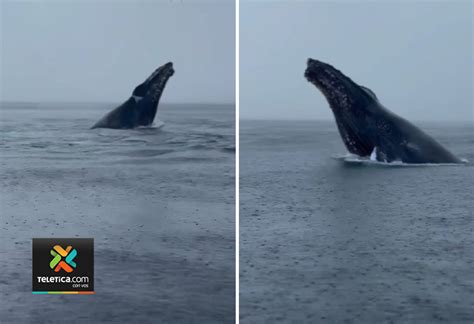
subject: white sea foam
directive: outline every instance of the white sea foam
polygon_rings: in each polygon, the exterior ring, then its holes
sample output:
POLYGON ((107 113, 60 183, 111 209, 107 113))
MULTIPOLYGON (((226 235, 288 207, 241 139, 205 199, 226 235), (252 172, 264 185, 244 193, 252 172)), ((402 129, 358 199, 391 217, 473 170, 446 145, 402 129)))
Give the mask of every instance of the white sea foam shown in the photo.
POLYGON ((151 125, 147 126, 140 126, 136 128, 138 129, 157 129, 162 127, 166 124, 164 122, 157 118, 155 118, 155 120, 151 125))
POLYGON ((356 155, 349 153, 338 155, 333 156, 334 159, 341 161, 348 164, 364 165, 371 166, 397 167, 417 167, 440 166, 458 166, 462 165, 469 164, 468 160, 464 158, 461 158, 462 164, 456 163, 405 163, 401 161, 385 162, 381 162, 376 160, 375 155, 376 150, 375 147, 369 158, 356 155))

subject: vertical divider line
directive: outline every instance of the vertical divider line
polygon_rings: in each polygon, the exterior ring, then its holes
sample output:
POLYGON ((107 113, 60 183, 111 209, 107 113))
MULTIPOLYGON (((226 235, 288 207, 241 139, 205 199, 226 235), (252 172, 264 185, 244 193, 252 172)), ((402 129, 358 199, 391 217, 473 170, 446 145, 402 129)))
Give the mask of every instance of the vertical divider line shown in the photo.
POLYGON ((235 192, 235 249, 236 253, 235 260, 235 314, 236 318, 235 323, 239 324, 239 308, 240 304, 239 295, 240 290, 239 273, 239 263, 240 243, 239 239, 240 231, 240 216, 239 212, 240 200, 239 190, 240 184, 240 150, 239 141, 240 123, 239 119, 240 113, 239 88, 239 68, 240 64, 239 49, 240 37, 239 39, 240 14, 239 10, 240 0, 235 0, 235 45, 235 110, 236 108, 235 117, 235 130, 236 134, 235 139, 236 140, 235 147, 235 192))

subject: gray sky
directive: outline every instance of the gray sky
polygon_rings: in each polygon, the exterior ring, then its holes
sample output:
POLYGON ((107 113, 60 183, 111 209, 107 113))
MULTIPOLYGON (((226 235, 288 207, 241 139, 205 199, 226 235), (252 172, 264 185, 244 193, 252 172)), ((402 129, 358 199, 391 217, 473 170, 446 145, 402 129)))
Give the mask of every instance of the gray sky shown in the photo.
POLYGON ((307 58, 311 57, 330 63, 357 82, 372 89, 385 106, 400 115, 412 120, 473 120, 473 61, 472 26, 473 6, 471 1, 332 1, 315 1, 305 2, 289 1, 269 2, 241 0, 240 13, 240 118, 265 119, 332 119, 332 114, 323 96, 303 76, 307 58))
POLYGON ((235 102, 235 3, 231 0, 199 1, 195 0, 115 1, 100 0, 88 1, 33 1, 25 2, 1 0, 1 101, 30 101, 117 102, 127 99, 135 86, 145 80, 154 69, 169 61, 173 61, 177 73, 170 79, 162 99, 165 102, 235 102))

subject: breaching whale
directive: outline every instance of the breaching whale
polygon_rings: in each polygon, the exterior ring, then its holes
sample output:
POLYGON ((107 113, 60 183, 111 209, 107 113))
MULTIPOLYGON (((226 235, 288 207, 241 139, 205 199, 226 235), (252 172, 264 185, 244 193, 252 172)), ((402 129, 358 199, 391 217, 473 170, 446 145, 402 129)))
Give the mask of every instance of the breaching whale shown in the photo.
POLYGON ((140 126, 148 126, 152 124, 156 114, 160 98, 168 80, 174 73, 172 62, 168 62, 154 71, 144 82, 136 87, 133 92, 131 97, 121 105, 110 112, 98 121, 92 128, 106 128, 123 129, 132 128, 140 126))
POLYGON ((338 70, 326 63, 309 58, 305 74, 306 79, 317 87, 325 97, 334 115, 339 132, 346 147, 350 153, 382 162, 400 161, 406 163, 461 163, 462 161, 424 132, 403 118, 398 116, 390 111, 381 104, 373 91, 357 84, 338 70))

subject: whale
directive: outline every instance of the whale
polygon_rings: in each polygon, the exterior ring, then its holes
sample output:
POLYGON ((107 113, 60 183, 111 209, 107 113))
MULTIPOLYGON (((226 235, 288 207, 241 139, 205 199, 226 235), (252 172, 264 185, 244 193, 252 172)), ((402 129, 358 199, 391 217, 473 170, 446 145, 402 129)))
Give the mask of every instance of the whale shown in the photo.
POLYGON ((161 96, 170 77, 174 74, 173 63, 169 62, 158 68, 142 83, 135 87, 130 97, 118 107, 111 111, 94 124, 91 128, 129 129, 144 126, 149 126, 153 123, 158 107, 161 96))
POLYGON ((426 164, 463 163, 460 159, 418 127, 384 107, 372 90, 355 82, 328 63, 308 58, 304 77, 320 91, 326 99, 333 113, 339 133, 345 146, 350 153, 379 162, 401 162, 409 164, 426 164))

